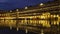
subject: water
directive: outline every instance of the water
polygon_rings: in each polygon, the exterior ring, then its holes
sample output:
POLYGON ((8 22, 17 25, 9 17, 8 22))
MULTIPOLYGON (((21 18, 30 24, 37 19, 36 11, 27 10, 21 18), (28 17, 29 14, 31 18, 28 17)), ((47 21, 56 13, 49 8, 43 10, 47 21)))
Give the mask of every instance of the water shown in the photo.
POLYGON ((20 29, 20 28, 12 28, 10 29, 10 27, 0 27, 0 32, 1 34, 59 34, 60 31, 60 28, 42 28, 42 29, 40 29, 39 28, 37 30, 35 30, 32 28, 32 29, 20 29), (38 30, 39 29, 39 30, 38 30))
MULTIPOLYGON (((1 34, 59 34, 60 33, 60 26, 59 26, 60 24, 58 25, 56 23, 59 23, 60 21, 57 20, 58 21, 54 20, 53 21, 51 20, 50 22, 49 20, 39 20, 41 24, 42 23, 44 25, 43 27, 42 26, 41 27, 39 25, 41 25, 39 23, 35 25, 34 25, 35 23, 31 23, 32 25, 30 25, 30 23, 25 24, 25 22, 24 23, 20 23, 20 22, 17 25, 16 24, 14 25, 14 23, 9 24, 10 22, 6 24, 6 22, 5 22, 5 25, 2 26, 0 26, 0 32, 1 34), (50 25, 50 27, 47 27, 45 26, 45 22, 47 26, 50 25), (49 23, 51 22, 51 25, 49 23), (10 26, 9 26, 10 25, 10 26), (14 25, 14 26, 13 26, 14 25), (17 26, 17 27, 16 27, 17 26)), ((9 21, 9 20, 8 20, 9 21)), ((38 21, 38 20, 37 21, 38 21)))
POLYGON ((16 28, 9 29, 11 28, 8 27, 1 27, 0 29, 0 33, 3 34, 36 34, 32 32, 26 33, 25 30, 18 30, 17 32, 16 28))

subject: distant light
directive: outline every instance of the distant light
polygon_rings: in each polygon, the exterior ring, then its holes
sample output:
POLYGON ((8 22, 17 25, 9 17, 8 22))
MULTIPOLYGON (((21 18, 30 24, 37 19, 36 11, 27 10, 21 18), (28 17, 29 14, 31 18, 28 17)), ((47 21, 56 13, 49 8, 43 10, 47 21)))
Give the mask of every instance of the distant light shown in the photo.
POLYGON ((41 3, 40 6, 44 5, 45 4, 41 3))
POLYGON ((55 17, 56 17, 56 15, 52 15, 55 17))
POLYGON ((17 32, 19 30, 18 26, 17 28, 17 32))
POLYGON ((26 28, 26 34, 28 33, 28 30, 26 28))
POLYGON ((10 26, 10 31, 12 28, 12 26, 10 26))
POLYGON ((16 11, 19 11, 19 9, 16 9, 16 11))
POLYGON ((25 9, 28 9, 28 7, 25 7, 25 9))
POLYGON ((12 12, 12 10, 9 11, 12 12))
POLYGON ((59 17, 59 15, 56 16, 59 17))
POLYGON ((41 30, 41 34, 44 34, 43 30, 41 30))
POLYGON ((33 13, 33 15, 36 15, 36 13, 33 13))

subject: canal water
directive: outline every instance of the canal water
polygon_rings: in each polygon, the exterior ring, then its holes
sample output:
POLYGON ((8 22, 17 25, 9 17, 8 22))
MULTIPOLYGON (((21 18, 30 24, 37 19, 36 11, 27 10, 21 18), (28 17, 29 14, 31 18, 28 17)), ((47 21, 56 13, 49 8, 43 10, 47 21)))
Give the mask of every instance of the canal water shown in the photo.
POLYGON ((0 34, 60 34, 60 19, 59 19, 53 18, 55 19, 43 19, 45 20, 41 19, 43 20, 38 19, 32 20, 34 19, 16 19, 18 20, 14 19, 0 19, 0 34))
POLYGON ((7 27, 3 26, 5 27, 0 26, 0 34, 60 34, 60 27, 56 26, 51 27, 49 28, 45 28, 47 27, 42 28, 30 27, 30 29, 26 28, 28 29, 24 28, 20 29, 21 28, 16 29, 18 28, 13 28, 13 26, 10 30, 10 27, 7 27))
POLYGON ((8 27, 0 27, 0 34, 37 34, 38 33, 30 32, 26 33, 26 31, 24 30, 20 30, 20 28, 18 32, 16 29, 16 28, 9 29, 11 28, 8 27))
MULTIPOLYGON (((17 24, 15 22, 14 23, 9 22, 7 23, 5 22, 5 24, 4 23, 0 23, 0 34, 60 34, 60 21, 59 20, 37 20, 36 23, 34 21, 32 23, 30 22, 30 23, 26 23, 23 21, 23 22, 19 22, 19 21, 17 21, 18 23, 17 24), (39 21, 39 22, 38 21, 39 21), (24 22, 24 23, 23 22, 24 22), (38 22, 38 23, 37 22, 38 22), (10 23, 10 24, 9 24, 10 23), (15 23, 15 24, 14 23, 15 23)), ((9 20, 8 20, 9 21, 9 20)), ((13 20, 12 21, 13 21, 13 20)))

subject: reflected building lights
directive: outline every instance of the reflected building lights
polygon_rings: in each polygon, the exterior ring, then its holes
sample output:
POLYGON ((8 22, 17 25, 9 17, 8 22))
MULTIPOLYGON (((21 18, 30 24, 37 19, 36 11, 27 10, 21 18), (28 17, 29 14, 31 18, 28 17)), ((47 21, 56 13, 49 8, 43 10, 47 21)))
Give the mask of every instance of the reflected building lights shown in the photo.
POLYGON ((41 34, 44 34, 43 29, 41 30, 41 34))
POLYGON ((17 26, 17 31, 19 31, 19 28, 17 26))
POLYGON ((10 26, 10 30, 12 30, 12 26, 10 26))
POLYGON ((25 31, 26 34, 28 33, 28 32, 27 28, 25 31))

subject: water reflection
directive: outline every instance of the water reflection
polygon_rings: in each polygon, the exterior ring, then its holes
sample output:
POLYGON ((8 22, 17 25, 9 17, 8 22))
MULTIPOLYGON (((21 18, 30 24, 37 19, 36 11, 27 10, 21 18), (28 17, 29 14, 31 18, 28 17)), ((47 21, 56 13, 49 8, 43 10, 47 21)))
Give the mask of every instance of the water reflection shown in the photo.
MULTIPOLYGON (((0 26, 4 26, 4 27, 10 27, 8 28, 10 32, 10 30, 13 30, 13 29, 16 30, 17 32, 19 32, 21 28, 21 31, 24 30, 24 32, 25 34, 29 34, 30 32, 33 32, 34 34, 36 33, 36 34, 49 34, 49 33, 52 34, 53 33, 53 34, 59 34, 60 31, 60 16, 59 15, 52 15, 50 13, 47 14, 47 13, 45 13, 39 16, 34 16, 33 18, 14 18, 12 19, 11 17, 10 18, 6 18, 4 17, 4 18, 0 18, 0 26), (14 29, 15 27, 16 29, 14 29), (11 18, 11 19, 10 19, 11 18)), ((7 29, 7 28, 6 29, 7 29)))
POLYGON ((10 30, 12 30, 12 26, 10 26, 10 30))
POLYGON ((18 26, 25 25, 29 25, 36 26, 40 26, 40 25, 44 27, 51 27, 51 25, 59 25, 60 23, 60 21, 58 20, 18 20, 18 24, 16 21, 17 20, 10 20, 6 19, 8 20, 3 21, 5 20, 1 20, 0 23, 1 25, 10 26, 16 26, 16 22, 18 25, 18 26))
POLYGON ((41 30, 41 34, 44 34, 43 29, 41 30))
POLYGON ((6 20, 1 19, 0 24, 4 26, 9 26, 11 31, 12 29, 13 31, 12 27, 16 28, 16 31, 19 31, 19 29, 25 30, 25 32, 26 34, 30 32, 33 32, 39 34, 41 34, 51 33, 56 34, 54 33, 58 34, 56 33, 60 31, 60 25, 59 27, 60 23, 60 20, 58 19, 56 20, 52 19, 54 20, 49 20, 45 19, 47 20, 43 20, 37 19, 39 20, 35 19, 36 20, 30 19, 31 20, 27 19, 24 20, 23 18, 22 20, 20 19, 19 18, 18 23, 16 19, 4 19, 6 20), (2 22, 2 23, 1 24, 1 22, 2 22), (16 23, 17 23, 17 24, 16 25, 16 23))
POLYGON ((26 34, 28 33, 28 32, 27 28, 25 31, 26 34))
POLYGON ((17 28, 17 32, 19 30, 18 26, 17 28))

